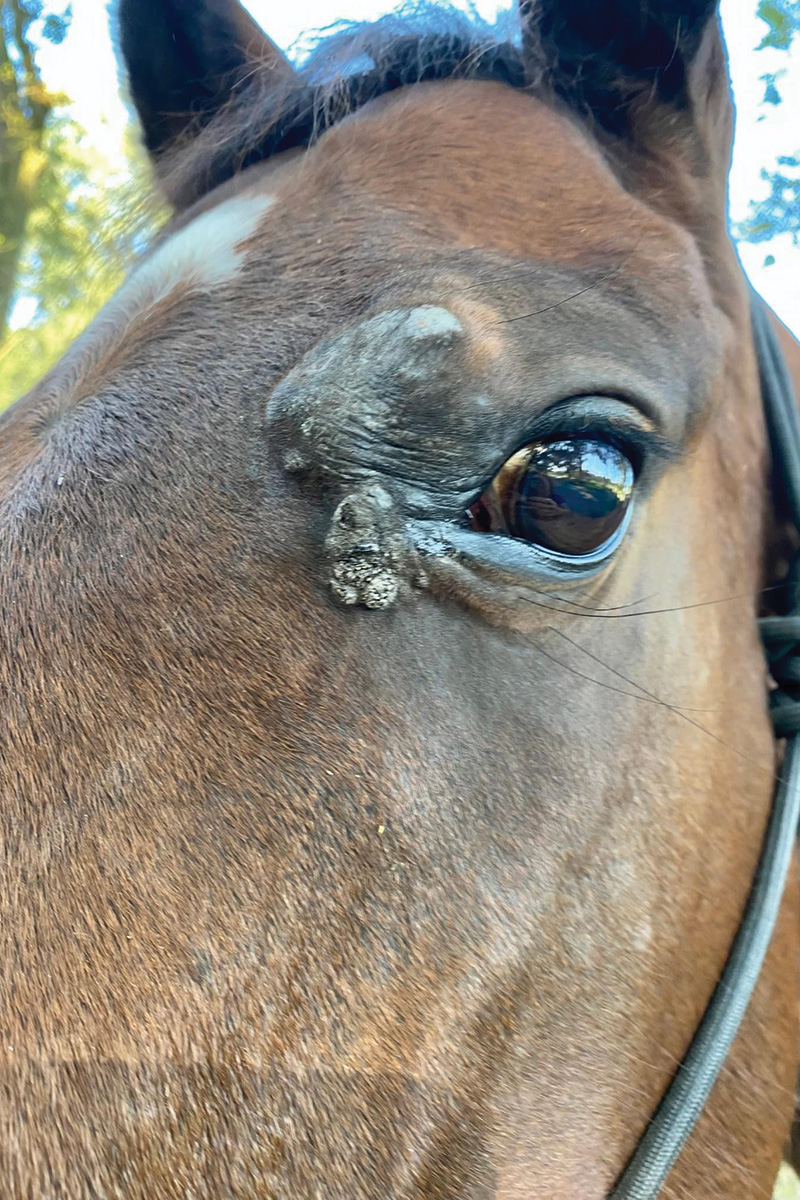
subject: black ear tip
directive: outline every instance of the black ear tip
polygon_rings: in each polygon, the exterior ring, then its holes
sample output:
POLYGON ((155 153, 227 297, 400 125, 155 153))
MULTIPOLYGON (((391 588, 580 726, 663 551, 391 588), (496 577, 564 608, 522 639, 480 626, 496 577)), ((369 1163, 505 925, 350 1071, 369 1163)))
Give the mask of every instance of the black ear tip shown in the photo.
POLYGON ((141 119, 146 145, 157 154, 189 129, 202 127, 225 103, 238 82, 252 71, 254 63, 267 73, 292 74, 292 68, 278 48, 268 38, 238 0, 119 0, 117 19, 119 47, 128 77, 130 90, 141 119))
POLYGON ((603 123, 616 130, 626 122, 625 102, 644 92, 666 103, 682 103, 686 92, 687 70, 698 51, 703 35, 718 10, 718 0, 519 0, 525 46, 551 64, 554 88, 568 97, 577 97, 603 123))
POLYGON ((602 4, 594 0, 519 0, 518 8, 523 21, 558 15, 567 23, 588 26, 597 20, 617 23, 619 31, 653 24, 687 31, 706 24, 719 7, 719 0, 605 0, 602 4))
POLYGON ((140 117, 146 146, 152 152, 157 152, 177 134, 175 114, 192 101, 187 94, 187 83, 191 68, 184 39, 180 35, 180 29, 174 4, 169 0, 120 0, 117 19, 119 47, 131 95, 140 117))

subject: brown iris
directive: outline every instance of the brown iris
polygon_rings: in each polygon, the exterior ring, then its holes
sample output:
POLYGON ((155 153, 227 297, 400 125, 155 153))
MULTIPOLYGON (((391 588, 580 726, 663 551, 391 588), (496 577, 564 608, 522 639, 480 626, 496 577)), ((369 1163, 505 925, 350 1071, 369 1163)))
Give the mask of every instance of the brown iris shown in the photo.
POLYGON ((477 531, 499 533, 524 540, 560 554, 577 557, 595 553, 620 529, 631 501, 634 482, 634 469, 624 453, 614 445, 594 439, 576 437, 529 443, 505 462, 489 486, 468 511, 472 528, 477 531))

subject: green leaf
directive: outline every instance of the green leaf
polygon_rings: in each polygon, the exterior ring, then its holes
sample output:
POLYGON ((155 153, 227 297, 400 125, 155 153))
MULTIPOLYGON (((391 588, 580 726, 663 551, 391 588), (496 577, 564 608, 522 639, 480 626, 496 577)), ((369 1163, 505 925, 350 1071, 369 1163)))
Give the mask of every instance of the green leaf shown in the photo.
POLYGON ((790 48, 793 38, 800 30, 800 0, 759 0, 757 14, 769 27, 757 49, 770 48, 785 50, 790 48))

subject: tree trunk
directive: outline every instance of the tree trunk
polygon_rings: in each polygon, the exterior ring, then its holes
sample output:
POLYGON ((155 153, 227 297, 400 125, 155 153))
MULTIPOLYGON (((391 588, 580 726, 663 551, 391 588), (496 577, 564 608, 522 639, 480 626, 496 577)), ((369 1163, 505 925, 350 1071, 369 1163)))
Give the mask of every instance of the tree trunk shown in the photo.
POLYGON ((27 156, 41 148, 44 127, 52 106, 41 82, 27 35, 31 17, 19 0, 0 0, 0 345, 7 336, 28 217, 34 201, 32 181, 25 182, 25 161, 27 156), (9 42, 15 47, 14 60, 9 54, 9 42))
POLYGON ((0 147, 0 154, 3 160, 0 164, 0 346, 7 335, 28 214, 30 207, 18 185, 20 163, 6 162, 5 147, 0 147))

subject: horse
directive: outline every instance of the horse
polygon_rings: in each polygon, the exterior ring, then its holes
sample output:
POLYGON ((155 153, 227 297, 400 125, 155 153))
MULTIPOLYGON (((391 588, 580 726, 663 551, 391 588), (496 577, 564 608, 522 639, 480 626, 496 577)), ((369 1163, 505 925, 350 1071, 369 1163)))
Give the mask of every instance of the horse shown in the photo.
MULTIPOLYGON (((2 769, 0 1173, 8 1200, 233 1200, 534 1200, 601 1200, 614 1185, 684 1054, 725 962, 752 883, 779 761, 767 711, 768 678, 756 624, 793 542, 770 462, 750 320, 750 294, 725 221, 733 110, 718 16, 713 0, 524 0, 509 38, 436 6, 331 34, 297 70, 234 0, 121 0, 117 35, 158 186, 174 212, 121 289, 52 371, 2 418, 0 458, 2 769)), ((747 1016, 710 1100, 664 1188, 671 1198, 768 1197, 791 1127, 798 1060, 800 895, 793 875, 747 1016)), ((771 317, 797 380, 800 348, 771 317)))

